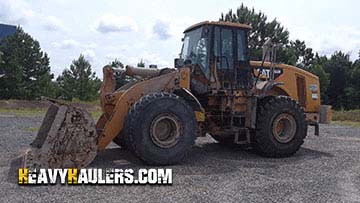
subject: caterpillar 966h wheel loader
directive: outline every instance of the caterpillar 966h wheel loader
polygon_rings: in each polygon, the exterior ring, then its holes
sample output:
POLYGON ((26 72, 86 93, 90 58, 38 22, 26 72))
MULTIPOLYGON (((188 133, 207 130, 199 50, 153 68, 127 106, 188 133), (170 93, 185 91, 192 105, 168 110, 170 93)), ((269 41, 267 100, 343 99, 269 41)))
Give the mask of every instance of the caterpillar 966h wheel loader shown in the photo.
POLYGON ((175 60, 175 69, 168 68, 160 70, 151 68, 136 68, 127 66, 125 70, 107 66, 103 68, 104 78, 100 95, 101 105, 103 113, 94 127, 87 113, 74 107, 58 104, 50 108, 45 118, 38 137, 32 145, 34 149, 29 152, 31 158, 30 162, 49 167, 86 166, 95 156, 97 150, 104 150, 112 141, 131 151, 142 160, 149 164, 164 165, 178 163, 194 143, 197 136, 210 135, 220 143, 244 144, 251 146, 257 153, 269 157, 284 157, 292 155, 300 148, 307 134, 307 125, 315 125, 315 134, 318 134, 320 99, 319 80, 317 76, 295 67, 274 62, 276 55, 275 46, 269 41, 265 44, 263 61, 249 61, 248 34, 251 27, 243 24, 224 22, 211 22, 207 21, 192 26, 185 30, 182 50, 179 58, 175 60), (118 89, 115 89, 115 78, 119 73, 134 77, 132 81, 118 89))

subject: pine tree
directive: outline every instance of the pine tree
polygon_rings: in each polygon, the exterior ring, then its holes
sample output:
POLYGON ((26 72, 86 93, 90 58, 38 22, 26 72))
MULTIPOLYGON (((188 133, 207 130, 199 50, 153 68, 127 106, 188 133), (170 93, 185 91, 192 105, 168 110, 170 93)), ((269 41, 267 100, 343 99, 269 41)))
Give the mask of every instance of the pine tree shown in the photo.
POLYGON ((323 66, 319 64, 314 64, 316 65, 310 66, 312 67, 308 70, 312 73, 318 76, 319 77, 320 87, 321 99, 323 103, 327 103, 327 102, 329 99, 327 93, 327 92, 329 85, 330 81, 329 78, 329 74, 324 71, 323 66))
MULTIPOLYGON (((3 52, 0 51, 0 67, 2 67, 2 63, 3 65, 5 63, 2 58, 3 52)), ((5 77, 5 71, 4 73, 5 69, 4 71, 3 68, 0 68, 0 77, 1 79, 4 75, 5 77)))
MULTIPOLYGON (((130 78, 124 74, 120 74, 122 75, 116 75, 115 78, 116 82, 116 86, 115 89, 117 89, 126 84, 130 81, 130 78)), ((124 68, 124 67, 123 63, 118 60, 118 59, 113 60, 115 61, 110 62, 109 66, 116 68, 124 68)))
POLYGON ((143 59, 141 59, 139 63, 138 62, 137 67, 145 67, 145 62, 144 64, 143 59))
POLYGON ((349 59, 349 55, 345 54, 340 51, 336 51, 324 65, 323 67, 326 72, 329 73, 329 78, 330 82, 327 90, 327 94, 329 99, 329 103, 336 109, 345 108, 349 108, 349 99, 345 91, 347 87, 349 87, 350 72, 352 63, 349 59))
POLYGON ((18 27, 15 33, 7 37, 0 42, 0 49, 2 61, 0 64, 0 70, 4 75, 0 80, 0 98, 5 99, 13 98, 16 99, 33 99, 38 98, 41 96, 53 96, 53 92, 48 88, 54 75, 50 73, 49 57, 41 50, 39 42, 35 40, 28 34, 24 32, 22 28, 18 27))
POLYGON ((252 29, 249 35, 249 44, 250 54, 251 60, 262 60, 262 49, 263 45, 268 38, 271 38, 274 43, 281 45, 277 52, 277 62, 282 62, 291 65, 295 65, 301 68, 308 69, 313 59, 314 55, 311 48, 307 48, 304 41, 297 40, 289 42, 289 32, 278 22, 276 18, 269 22, 266 15, 260 11, 261 12, 256 12, 254 8, 250 9, 242 4, 234 13, 232 9, 224 15, 222 12, 220 20, 234 22, 251 25, 252 29))
POLYGON ((349 101, 350 108, 355 109, 356 109, 360 108, 360 65, 360 51, 359 53, 359 57, 352 65, 352 69, 350 75, 350 84, 346 89, 346 93, 349 99, 348 101, 349 101))
MULTIPOLYGON (((276 43, 283 44, 285 47, 289 42, 289 32, 275 19, 269 22, 267 21, 267 17, 264 13, 260 12, 255 12, 254 8, 250 9, 242 4, 234 13, 231 8, 228 13, 224 14, 222 12, 221 16, 220 21, 227 21, 234 22, 251 25, 253 29, 251 31, 249 35, 249 44, 250 54, 251 60, 262 60, 262 47, 265 42, 267 38, 271 38, 275 44, 276 43)), ((279 53, 279 56, 285 55, 283 53, 279 53)), ((280 58, 281 62, 283 60, 280 58)))
POLYGON ((61 90, 61 94, 63 98, 68 100, 79 99, 83 101, 87 101, 94 100, 98 97, 98 91, 102 82, 95 76, 95 72, 92 72, 90 63, 85 59, 83 55, 81 55, 77 60, 73 60, 72 64, 70 65, 70 69, 65 69, 62 73, 57 79, 57 81, 61 90))
POLYGON ((124 66, 122 62, 116 58, 115 57, 115 61, 114 59, 111 63, 110 61, 110 65, 111 67, 120 68, 124 68, 124 66))
POLYGON ((360 51, 359 54, 359 59, 352 63, 349 59, 349 55, 341 52, 335 52, 329 59, 325 56, 320 56, 316 53, 301 40, 289 41, 289 32, 275 19, 269 22, 265 13, 259 12, 255 12, 254 8, 250 9, 242 4, 236 11, 230 10, 226 14, 222 13, 220 20, 247 24, 251 25, 253 29, 249 32, 249 42, 250 56, 251 60, 262 60, 262 46, 268 38, 272 39, 274 43, 279 43, 283 46, 277 53, 277 62, 281 62, 301 68, 311 72, 319 77, 320 83, 322 104, 331 104, 335 109, 344 108, 360 108, 360 51))
POLYGON ((290 45, 287 45, 284 50, 286 55, 286 56, 282 58, 286 60, 284 62, 290 65, 293 65, 303 69, 308 70, 313 63, 314 58, 314 54, 311 48, 306 47, 305 41, 301 41, 297 39, 298 40, 292 41, 290 41, 290 45))

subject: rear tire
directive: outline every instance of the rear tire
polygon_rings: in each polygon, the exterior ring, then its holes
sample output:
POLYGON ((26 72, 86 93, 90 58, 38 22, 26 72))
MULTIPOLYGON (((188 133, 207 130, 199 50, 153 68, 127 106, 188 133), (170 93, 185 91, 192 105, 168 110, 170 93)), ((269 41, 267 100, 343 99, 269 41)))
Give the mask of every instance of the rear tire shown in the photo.
POLYGON ((174 94, 162 93, 154 93, 142 97, 139 101, 135 103, 129 111, 128 117, 128 136, 132 151, 142 160, 148 164, 155 165, 168 165, 177 163, 181 161, 190 147, 195 144, 196 134, 196 121, 194 112, 190 106, 182 99, 174 94))
POLYGON ((304 112, 297 102, 288 97, 282 96, 279 96, 267 99, 259 103, 257 116, 256 133, 253 142, 253 147, 258 154, 268 157, 287 157, 292 155, 299 150, 307 134, 307 125, 304 112))

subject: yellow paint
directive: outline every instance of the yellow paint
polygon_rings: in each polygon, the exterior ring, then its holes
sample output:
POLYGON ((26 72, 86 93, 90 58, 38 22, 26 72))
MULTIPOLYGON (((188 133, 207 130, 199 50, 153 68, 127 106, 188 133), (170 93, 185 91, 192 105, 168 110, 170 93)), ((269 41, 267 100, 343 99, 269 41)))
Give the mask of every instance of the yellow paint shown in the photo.
POLYGON ((183 88, 185 88, 189 90, 190 90, 190 69, 188 68, 181 68, 180 71, 180 77, 179 86, 183 88))
POLYGON ((208 25, 226 26, 238 28, 247 29, 249 30, 253 28, 250 25, 238 23, 223 21, 204 21, 199 23, 198 23, 191 26, 186 29, 185 29, 184 33, 201 26, 208 25))
MULTIPOLYGON (((318 112, 321 103, 320 98, 320 89, 319 78, 315 75, 311 73, 293 66, 288 65, 284 64, 275 64, 275 67, 278 68, 283 69, 283 74, 274 80, 277 82, 282 82, 285 84, 276 86, 287 94, 290 97, 299 102, 297 91, 296 76, 297 74, 305 77, 306 100, 306 107, 304 108, 305 112, 318 112), (318 85, 318 90, 314 93, 317 94, 318 99, 312 99, 313 92, 309 89, 310 85, 318 85)), ((251 61, 249 64, 255 68, 261 67, 261 61, 251 61)), ((270 67, 271 63, 269 62, 265 62, 263 67, 270 67)))
POLYGON ((160 92, 167 88, 169 90, 175 87, 175 79, 181 77, 179 72, 176 71, 171 73, 139 82, 135 84, 121 94, 120 98, 116 102, 116 104, 111 115, 105 124, 102 132, 99 137, 98 148, 100 150, 104 150, 109 143, 120 133, 123 128, 125 118, 130 108, 134 102, 139 101, 142 96, 152 93, 156 92, 160 92))
POLYGON ((204 112, 196 111, 195 112, 196 120, 199 122, 204 122, 205 120, 205 113, 204 112))

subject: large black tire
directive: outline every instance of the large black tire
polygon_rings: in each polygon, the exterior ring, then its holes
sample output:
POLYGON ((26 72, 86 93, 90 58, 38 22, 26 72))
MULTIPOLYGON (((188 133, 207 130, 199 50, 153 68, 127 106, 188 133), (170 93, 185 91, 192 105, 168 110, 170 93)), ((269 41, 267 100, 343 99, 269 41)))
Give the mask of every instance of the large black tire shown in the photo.
POLYGON ((129 133, 129 115, 127 115, 124 123, 123 128, 119 134, 113 139, 113 142, 119 146, 124 149, 129 149, 127 150, 133 151, 133 148, 130 140, 129 133))
POLYGON ((148 164, 153 165, 169 165, 177 163, 181 161, 190 147, 195 144, 196 134, 196 121, 194 112, 190 106, 182 99, 174 94, 162 93, 155 93, 144 96, 137 102, 133 105, 128 114, 128 136, 132 151, 142 160, 148 164))
POLYGON ((125 134, 124 132, 124 128, 113 140, 113 142, 122 148, 125 148, 126 150, 127 147, 125 143, 125 136, 127 136, 126 132, 125 134))
POLYGON ((287 157, 292 155, 299 150, 307 134, 307 124, 305 118, 305 113, 295 100, 285 96, 276 96, 278 97, 267 98, 264 100, 259 102, 257 116, 256 132, 253 141, 253 147, 258 154, 268 157, 287 157))

